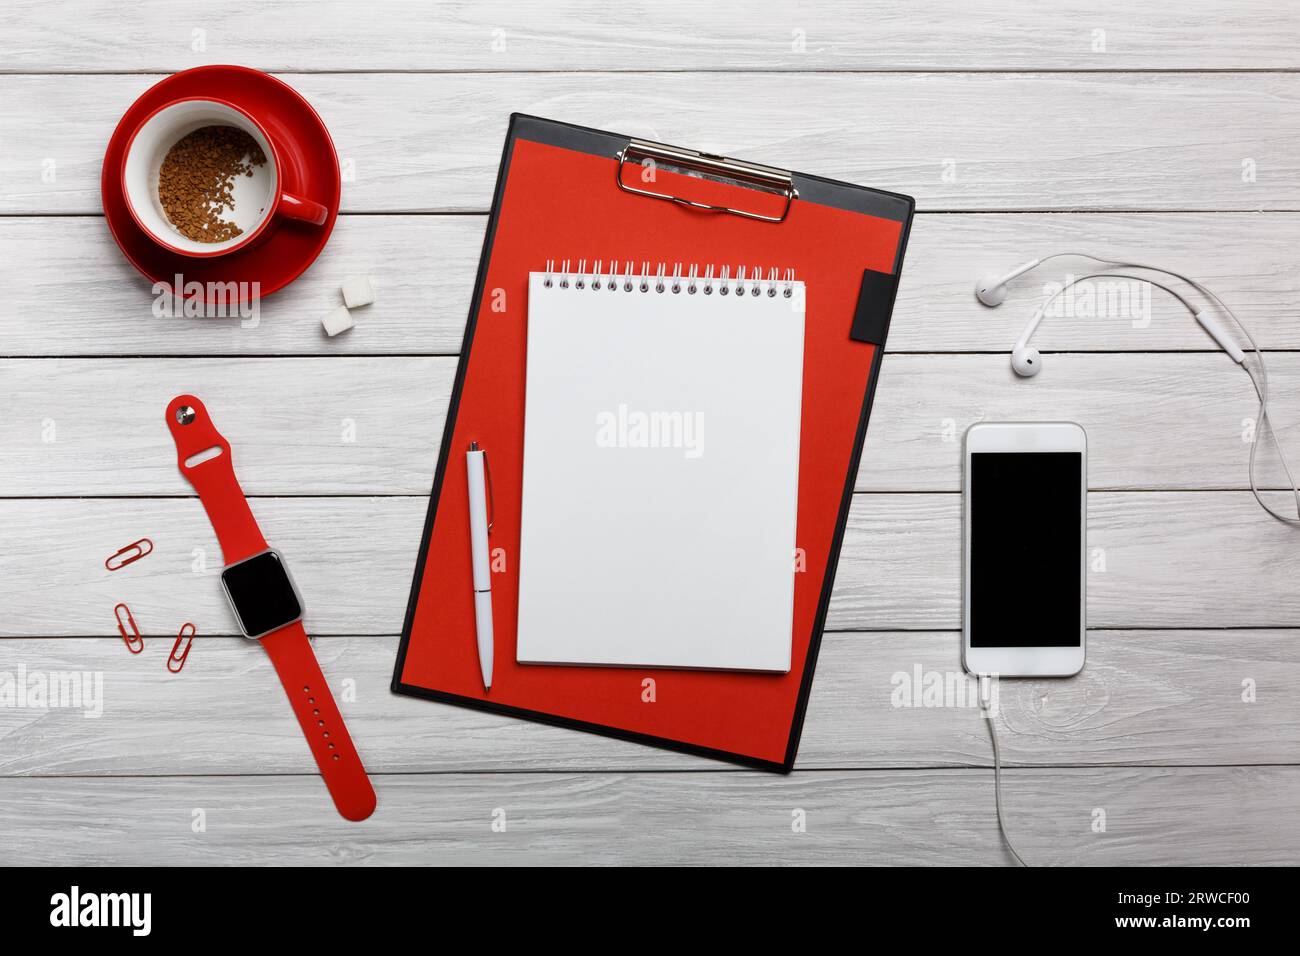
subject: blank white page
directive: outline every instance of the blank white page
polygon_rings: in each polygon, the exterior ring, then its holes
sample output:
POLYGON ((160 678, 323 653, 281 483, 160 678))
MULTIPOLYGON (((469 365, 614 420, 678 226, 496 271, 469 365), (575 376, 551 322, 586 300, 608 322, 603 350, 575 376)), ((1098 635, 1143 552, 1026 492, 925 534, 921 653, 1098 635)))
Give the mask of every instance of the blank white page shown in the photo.
POLYGON ((546 283, 547 273, 530 274, 517 646, 518 662, 786 671, 790 670, 802 385, 805 289, 797 282, 759 283, 760 295, 719 292, 672 290, 671 277, 663 290, 618 287, 546 283))

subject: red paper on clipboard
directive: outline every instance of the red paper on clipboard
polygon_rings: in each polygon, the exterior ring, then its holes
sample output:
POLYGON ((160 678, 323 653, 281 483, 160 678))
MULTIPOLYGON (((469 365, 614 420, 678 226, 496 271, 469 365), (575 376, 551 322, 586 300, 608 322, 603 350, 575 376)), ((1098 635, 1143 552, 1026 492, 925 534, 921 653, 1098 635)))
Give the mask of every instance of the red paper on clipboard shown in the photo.
POLYGON ((629 138, 521 115, 512 117, 450 407, 393 681, 395 691, 778 770, 792 769, 913 209, 911 198, 794 173, 789 194, 752 179, 709 156, 694 166, 688 152, 665 148, 661 164, 619 164, 629 138), (795 577, 792 670, 787 674, 517 664, 515 653, 529 271, 541 271, 549 258, 640 262, 766 264, 792 268, 808 289, 796 541, 803 569, 795 577), (493 687, 484 692, 477 658, 465 467, 457 467, 471 438, 491 450, 495 506, 492 546, 504 568, 493 576, 495 647, 493 687), (619 187, 624 185, 686 199, 673 203, 619 187), (703 210, 703 204, 750 212, 765 218, 703 210), (644 693, 646 678, 654 680, 654 702, 644 693))

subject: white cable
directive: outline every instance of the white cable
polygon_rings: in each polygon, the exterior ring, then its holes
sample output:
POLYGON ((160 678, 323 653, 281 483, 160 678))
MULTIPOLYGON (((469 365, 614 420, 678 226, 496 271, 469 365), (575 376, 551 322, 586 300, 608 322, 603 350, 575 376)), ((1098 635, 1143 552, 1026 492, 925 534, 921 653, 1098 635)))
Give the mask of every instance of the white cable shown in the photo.
POLYGON ((1005 824, 1002 807, 1000 754, 995 725, 995 719, 991 712, 991 695, 992 677, 986 673, 977 676, 982 715, 988 726, 992 745, 994 764, 996 816, 1000 833, 1008 849, 1018 864, 1023 867, 1029 866, 1014 847, 1005 824))
MULTIPOLYGON (((1259 434, 1251 444, 1248 465, 1248 479, 1252 493, 1259 504, 1268 514, 1284 524, 1300 527, 1300 487, 1293 476, 1280 441, 1268 415, 1268 375, 1263 353, 1244 324, 1219 296, 1197 280, 1176 271, 1142 263, 1109 259, 1086 253, 1072 251, 1052 254, 1040 260, 1040 264, 1051 259, 1070 256, 1088 259, 1114 268, 1134 268, 1155 272, 1178 279, 1194 288, 1231 319, 1248 343, 1255 357, 1259 372, 1254 372, 1243 362, 1242 366, 1250 379, 1260 401, 1256 418, 1258 431, 1266 433, 1273 445, 1295 500, 1296 516, 1292 517, 1279 512, 1266 502, 1261 494, 1256 475, 1259 434)), ((1075 278, 1047 299, 1041 308, 1045 311, 1066 289, 1080 282, 1101 276, 1111 276, 1147 282, 1173 295, 1195 316, 1197 310, 1185 297, 1169 287, 1150 278, 1110 272, 1102 272, 1075 278)))
POLYGON ((1194 314, 1196 310, 1189 300, 1172 288, 1147 277, 1115 272, 1103 271, 1075 277, 1046 299, 1040 309, 1045 312, 1055 300, 1071 287, 1085 281, 1098 278, 1122 278, 1150 284, 1163 290, 1176 298, 1194 314))

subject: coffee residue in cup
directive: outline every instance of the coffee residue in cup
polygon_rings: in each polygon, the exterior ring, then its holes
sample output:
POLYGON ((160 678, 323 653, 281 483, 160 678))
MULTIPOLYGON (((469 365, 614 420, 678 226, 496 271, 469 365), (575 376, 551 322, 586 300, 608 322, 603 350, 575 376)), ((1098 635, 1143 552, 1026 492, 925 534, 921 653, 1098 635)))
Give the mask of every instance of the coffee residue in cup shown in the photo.
POLYGON ((168 218, 183 236, 202 243, 219 243, 241 235, 243 230, 233 222, 222 218, 222 213, 235 208, 232 192, 235 178, 241 175, 254 176, 253 169, 268 162, 265 154, 255 139, 244 130, 232 126, 212 125, 197 129, 178 140, 169 150, 161 165, 158 187, 159 200, 168 218))

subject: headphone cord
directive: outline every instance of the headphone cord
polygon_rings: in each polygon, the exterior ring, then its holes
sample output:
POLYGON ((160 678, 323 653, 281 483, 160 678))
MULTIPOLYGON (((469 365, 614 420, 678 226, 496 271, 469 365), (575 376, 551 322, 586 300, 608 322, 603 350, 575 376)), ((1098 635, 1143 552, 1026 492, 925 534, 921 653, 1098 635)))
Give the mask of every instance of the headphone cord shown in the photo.
POLYGON ((994 766, 996 816, 1000 833, 1007 848, 1019 866, 1027 867, 1028 865, 1016 849, 1011 839, 1004 821, 1001 786, 1001 761, 994 716, 992 712, 992 676, 981 674, 977 676, 980 704, 983 718, 988 726, 992 747, 994 766))
MULTIPOLYGON (((1195 279, 1174 271, 1146 264, 1108 259, 1081 252, 1065 252, 1049 255, 1042 260, 1073 256, 1093 260, 1109 267, 1142 269, 1173 277, 1191 286, 1208 299, 1231 319, 1248 343, 1255 357, 1258 370, 1253 370, 1243 361, 1242 365, 1260 400, 1256 417, 1258 429, 1272 442, 1296 504, 1296 516, 1292 517, 1278 511, 1265 501, 1258 486, 1257 475, 1257 457, 1259 441, 1251 441, 1248 465, 1248 478, 1252 493, 1259 505, 1271 516, 1284 524, 1300 527, 1300 487, 1293 476, 1280 441, 1268 415, 1268 377, 1264 354, 1245 325, 1218 295, 1195 279)), ((1165 291, 1176 298, 1195 316, 1197 310, 1187 298, 1171 287, 1148 277, 1108 271, 1075 277, 1046 299, 1040 309, 1045 312, 1056 299, 1072 286, 1087 280, 1103 277, 1125 278, 1148 283, 1165 291)))

